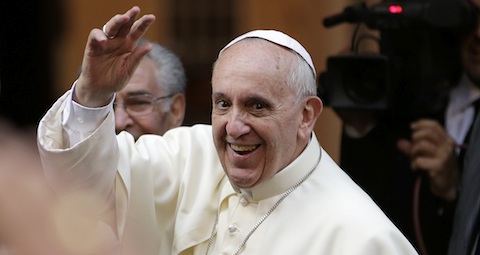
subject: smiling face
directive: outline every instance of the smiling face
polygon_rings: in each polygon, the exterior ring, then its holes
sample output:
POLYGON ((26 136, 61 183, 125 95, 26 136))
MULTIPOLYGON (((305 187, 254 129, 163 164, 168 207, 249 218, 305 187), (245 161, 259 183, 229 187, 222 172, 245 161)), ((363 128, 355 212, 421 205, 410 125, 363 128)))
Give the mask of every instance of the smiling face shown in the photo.
MULTIPOLYGON (((166 98, 155 102, 155 106, 152 112, 141 116, 133 116, 129 114, 121 107, 115 109, 115 126, 117 134, 122 131, 126 131, 133 135, 136 141, 142 134, 155 134, 162 135, 169 129, 179 126, 183 119, 184 111, 176 110, 176 100, 180 100, 176 97, 184 97, 179 94, 170 98, 166 98)), ((156 98, 168 95, 168 91, 163 91, 157 83, 155 65, 150 58, 144 58, 140 63, 129 83, 120 91, 116 95, 115 101, 124 103, 130 96, 149 95, 156 98)))
POLYGON ((212 77, 212 101, 213 105, 212 116, 213 136, 218 155, 226 173, 233 185, 239 188, 250 188, 270 178, 294 160, 303 150, 307 144, 313 125, 304 125, 306 100, 297 100, 295 90, 286 84, 295 55, 291 51, 262 39, 247 39, 234 44, 224 51, 216 63, 212 77))

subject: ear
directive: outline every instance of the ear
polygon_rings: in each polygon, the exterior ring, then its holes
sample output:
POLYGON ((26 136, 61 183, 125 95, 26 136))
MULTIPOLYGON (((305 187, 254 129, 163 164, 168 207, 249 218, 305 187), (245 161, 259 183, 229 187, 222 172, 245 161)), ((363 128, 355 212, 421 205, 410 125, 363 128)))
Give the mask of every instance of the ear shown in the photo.
POLYGON ((171 128, 177 127, 181 125, 182 125, 185 116, 186 106, 186 100, 185 95, 181 94, 175 94, 172 98, 172 103, 170 111, 171 120, 171 128))
POLYGON ((299 134, 300 138, 305 139, 309 139, 310 135, 313 130, 315 126, 315 124, 323 109, 323 104, 321 100, 318 96, 310 96, 305 103, 304 108, 302 114, 302 122, 299 129, 299 134))

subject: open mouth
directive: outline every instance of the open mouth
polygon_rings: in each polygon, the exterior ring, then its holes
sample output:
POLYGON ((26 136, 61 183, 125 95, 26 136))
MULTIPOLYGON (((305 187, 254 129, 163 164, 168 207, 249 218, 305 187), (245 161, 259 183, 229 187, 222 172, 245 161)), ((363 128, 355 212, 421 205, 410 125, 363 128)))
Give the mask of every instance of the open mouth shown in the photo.
POLYGON ((241 155, 244 155, 249 153, 253 151, 260 146, 258 145, 240 145, 230 144, 230 147, 237 153, 241 155))

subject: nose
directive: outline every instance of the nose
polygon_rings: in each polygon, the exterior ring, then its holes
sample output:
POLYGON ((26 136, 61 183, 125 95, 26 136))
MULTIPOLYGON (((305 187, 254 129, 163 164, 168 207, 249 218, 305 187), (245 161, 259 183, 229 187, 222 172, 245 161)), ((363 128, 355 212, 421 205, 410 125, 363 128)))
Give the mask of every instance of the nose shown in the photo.
POLYGON ((129 126, 133 124, 133 121, 130 115, 126 112, 124 107, 120 106, 119 106, 114 109, 115 116, 115 129, 117 134, 124 130, 129 126))
POLYGON ((247 134, 251 131, 251 127, 248 123, 248 119, 246 115, 238 111, 232 111, 229 116, 228 121, 226 125, 226 131, 227 135, 235 139, 239 138, 243 135, 247 134))

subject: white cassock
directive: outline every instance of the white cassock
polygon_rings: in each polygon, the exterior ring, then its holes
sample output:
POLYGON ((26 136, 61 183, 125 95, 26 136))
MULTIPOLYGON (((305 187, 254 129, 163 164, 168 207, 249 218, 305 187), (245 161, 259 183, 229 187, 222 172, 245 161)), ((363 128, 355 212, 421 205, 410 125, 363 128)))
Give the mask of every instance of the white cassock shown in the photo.
POLYGON ((98 127, 81 142, 65 147, 69 139, 62 129, 65 124, 62 116, 64 108, 71 103, 70 91, 56 102, 40 123, 38 130, 39 149, 48 179, 59 192, 75 189, 87 189, 98 198, 105 199, 115 190, 116 202, 116 231, 122 246, 122 254, 205 254, 208 246, 209 254, 233 254, 237 250, 242 254, 307 255, 311 254, 374 255, 405 255, 417 253, 410 243, 361 188, 354 183, 321 147, 314 133, 307 147, 298 158, 272 178, 250 190, 235 190, 230 184, 221 166, 213 143, 211 126, 201 125, 173 129, 162 136, 144 135, 135 143, 132 137, 124 132, 115 136, 113 114, 111 110, 98 127))

